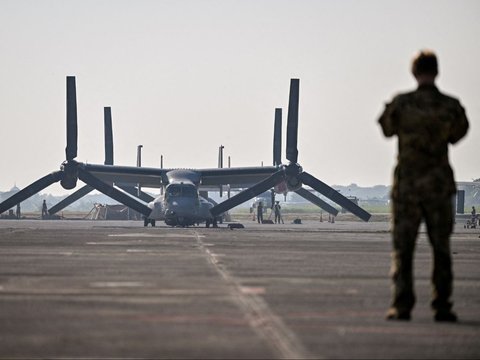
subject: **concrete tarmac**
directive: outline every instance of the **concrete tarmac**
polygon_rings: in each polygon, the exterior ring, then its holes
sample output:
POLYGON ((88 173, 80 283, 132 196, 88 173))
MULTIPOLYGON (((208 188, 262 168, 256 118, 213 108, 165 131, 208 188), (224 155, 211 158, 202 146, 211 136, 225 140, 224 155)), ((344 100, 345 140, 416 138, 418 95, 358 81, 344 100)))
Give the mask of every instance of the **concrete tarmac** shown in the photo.
POLYGON ((393 322, 384 320, 390 297, 389 265, 391 248, 388 222, 306 222, 300 225, 260 225, 247 221, 244 229, 169 228, 165 227, 143 228, 143 223, 124 221, 72 221, 0 220, 0 358, 258 358, 420 358, 425 359, 480 358, 480 231, 457 225, 452 241, 455 278, 454 289, 454 308, 461 320, 454 324, 434 322, 429 306, 431 254, 425 231, 419 235, 415 259, 415 283, 417 302, 411 321, 393 322))

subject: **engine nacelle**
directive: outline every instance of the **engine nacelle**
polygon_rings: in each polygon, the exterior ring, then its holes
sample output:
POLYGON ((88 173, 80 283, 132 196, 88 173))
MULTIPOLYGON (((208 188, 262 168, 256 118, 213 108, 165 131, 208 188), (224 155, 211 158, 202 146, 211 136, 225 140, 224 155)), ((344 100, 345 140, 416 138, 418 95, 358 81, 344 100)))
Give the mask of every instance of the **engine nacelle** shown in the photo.
POLYGON ((63 163, 61 168, 63 171, 63 177, 60 183, 61 183, 62 187, 65 189, 69 190, 75 188, 78 178, 78 174, 77 163, 75 162, 66 162, 64 163, 63 163))
POLYGON ((289 191, 295 191, 301 188, 303 184, 297 176, 287 176, 286 181, 285 180, 288 190, 289 191))
POLYGON ((294 163, 290 163, 285 169, 285 182, 288 189, 288 191, 295 191, 301 188, 302 187, 302 183, 298 176, 303 170, 301 166, 298 164, 294 163))

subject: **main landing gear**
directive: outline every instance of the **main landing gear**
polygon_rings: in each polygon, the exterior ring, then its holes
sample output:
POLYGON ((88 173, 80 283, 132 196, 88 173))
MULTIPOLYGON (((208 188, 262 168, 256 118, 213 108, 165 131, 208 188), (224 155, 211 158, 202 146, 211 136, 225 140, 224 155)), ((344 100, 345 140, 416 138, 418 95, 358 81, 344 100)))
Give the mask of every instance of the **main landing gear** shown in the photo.
POLYGON ((144 218, 144 227, 147 227, 150 223, 152 227, 155 227, 155 221, 154 219, 144 218))
POLYGON ((217 219, 215 218, 212 219, 207 219, 206 222, 206 228, 209 228, 211 224, 213 228, 218 228, 217 221, 217 219))

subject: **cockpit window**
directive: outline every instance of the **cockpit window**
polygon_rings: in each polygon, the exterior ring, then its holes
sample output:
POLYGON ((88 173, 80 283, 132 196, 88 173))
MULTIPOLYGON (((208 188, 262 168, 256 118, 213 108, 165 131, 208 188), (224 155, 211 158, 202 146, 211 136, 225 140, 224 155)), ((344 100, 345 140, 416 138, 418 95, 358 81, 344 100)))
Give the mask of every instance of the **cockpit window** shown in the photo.
POLYGON ((171 184, 171 185, 167 187, 166 191, 167 197, 195 197, 196 195, 196 190, 194 186, 184 185, 171 184))

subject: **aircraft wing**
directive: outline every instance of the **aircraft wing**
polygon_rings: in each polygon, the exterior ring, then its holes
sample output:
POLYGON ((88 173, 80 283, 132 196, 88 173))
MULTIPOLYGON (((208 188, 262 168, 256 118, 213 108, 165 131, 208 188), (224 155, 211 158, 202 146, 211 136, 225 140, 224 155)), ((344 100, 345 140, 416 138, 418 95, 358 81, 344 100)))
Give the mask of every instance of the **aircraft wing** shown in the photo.
POLYGON ((200 187, 216 185, 225 185, 229 184, 232 188, 244 187, 250 184, 254 184, 268 177, 277 171, 278 171, 278 168, 273 166, 267 166, 263 167, 250 167, 228 168, 222 168, 202 169, 196 170, 200 173, 201 179, 200 187))
POLYGON ((81 164, 83 168, 105 182, 126 185, 135 185, 139 184, 144 187, 159 188, 162 184, 167 184, 168 180, 166 175, 169 169, 164 169, 144 167, 128 166, 105 165, 81 164))
MULTIPOLYGON (((157 188, 169 183, 168 174, 176 169, 164 169, 144 167, 106 165, 80 164, 84 169, 105 182, 126 185, 135 185, 139 184, 143 187, 157 188)), ((193 169, 189 170, 198 174, 200 179, 200 188, 205 189, 211 186, 226 185, 230 184, 232 188, 239 188, 254 184, 266 178, 279 169, 273 166, 268 166, 264 167, 249 167, 227 168, 193 169)))

